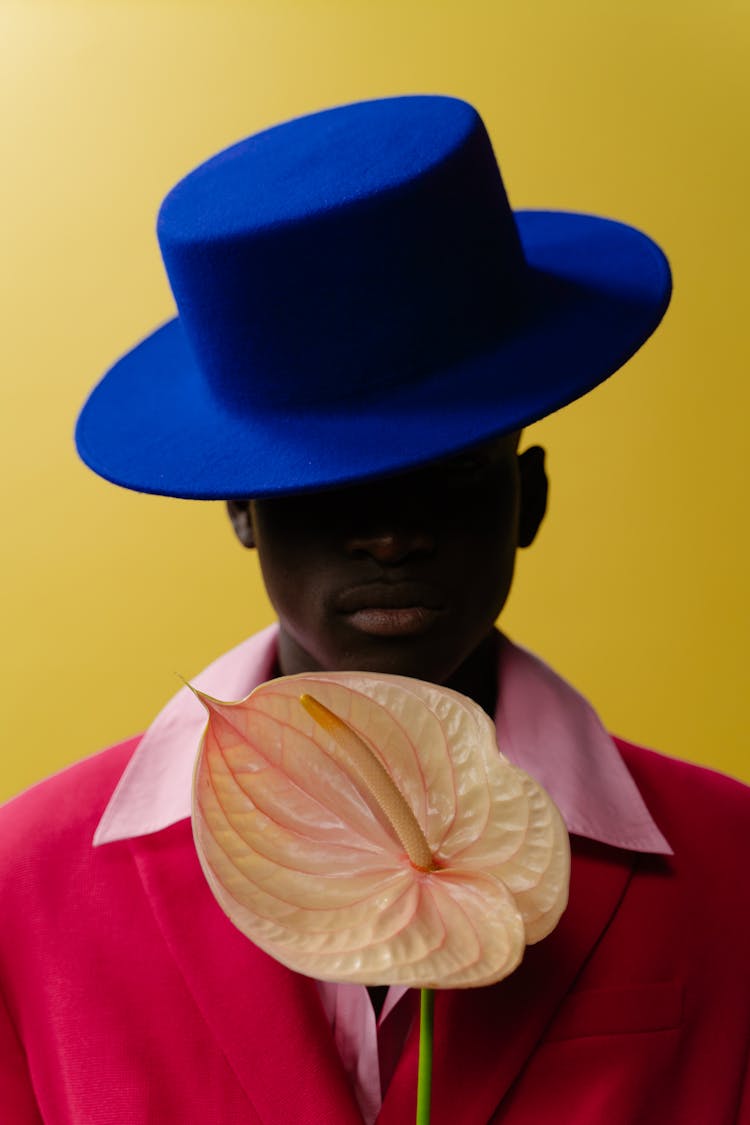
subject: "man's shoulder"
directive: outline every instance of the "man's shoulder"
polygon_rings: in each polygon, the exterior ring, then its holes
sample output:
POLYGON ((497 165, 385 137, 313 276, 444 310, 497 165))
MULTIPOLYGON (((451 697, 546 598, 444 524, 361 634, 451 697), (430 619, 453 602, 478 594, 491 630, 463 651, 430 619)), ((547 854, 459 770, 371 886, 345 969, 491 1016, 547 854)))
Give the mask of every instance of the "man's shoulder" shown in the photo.
POLYGON ((50 854, 52 847, 65 848, 78 840, 85 846, 90 846, 93 833, 120 778, 140 739, 140 735, 116 744, 66 768, 12 798, 0 807, 0 868, 22 853, 28 859, 36 853, 50 854))
POLYGON ((673 845, 688 836, 704 843, 709 840, 717 842, 723 839, 732 840, 737 851, 748 851, 748 846, 741 843, 747 838, 747 827, 750 822, 750 785, 710 768, 653 751, 616 737, 616 743, 649 809, 662 830, 673 845))

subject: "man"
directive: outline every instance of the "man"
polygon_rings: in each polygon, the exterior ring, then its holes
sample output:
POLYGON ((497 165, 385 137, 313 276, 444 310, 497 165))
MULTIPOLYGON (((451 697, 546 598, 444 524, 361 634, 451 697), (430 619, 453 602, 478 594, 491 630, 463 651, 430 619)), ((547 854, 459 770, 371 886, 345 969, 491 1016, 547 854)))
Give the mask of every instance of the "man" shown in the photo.
MULTIPOLYGON (((127 488, 225 500, 240 541, 256 548, 280 623, 217 660, 194 682, 213 694, 238 699, 268 677, 321 668, 397 672, 449 685, 472 696, 496 720, 502 749, 550 790, 572 834, 571 906, 552 935, 529 951, 516 974, 490 988, 438 993, 432 1120, 468 1125, 724 1123, 750 1120, 745 1081, 750 1025, 746 867, 747 789, 725 778, 609 739, 588 704, 548 668, 493 630, 511 584, 516 548, 530 545, 546 509, 546 484, 541 450, 518 451, 519 430, 612 374, 656 327, 669 299, 669 272, 659 248, 630 227, 581 215, 510 212, 485 130, 473 109, 448 98, 404 98, 351 106, 291 122, 241 143, 198 169, 170 193, 160 215, 159 236, 180 315, 121 360, 93 393, 78 422, 78 451, 95 470, 127 488)), ((204 716, 186 689, 171 701, 142 738, 111 749, 10 803, 2 813, 0 1091, 11 1122, 402 1123, 413 1119, 417 1072, 413 995, 314 982, 280 967, 232 928, 212 899, 198 867, 189 827, 190 773, 204 716)))
POLYGON ((280 620, 279 667, 287 674, 322 669, 361 669, 412 676, 451 686, 471 696, 494 716, 497 681, 493 627, 509 593, 517 547, 530 545, 544 514, 547 490, 542 450, 536 446, 517 456, 518 432, 492 440, 425 468, 362 485, 284 498, 228 503, 230 516, 241 543, 258 549, 265 585, 280 620))

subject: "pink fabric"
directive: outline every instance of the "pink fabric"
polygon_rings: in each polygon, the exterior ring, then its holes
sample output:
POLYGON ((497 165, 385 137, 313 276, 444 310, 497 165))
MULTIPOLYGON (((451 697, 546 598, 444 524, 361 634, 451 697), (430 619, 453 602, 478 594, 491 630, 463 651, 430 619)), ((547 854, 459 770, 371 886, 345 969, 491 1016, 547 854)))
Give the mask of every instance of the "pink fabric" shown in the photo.
MULTIPOLYGON (((201 872, 187 819, 155 833, 93 849, 92 835, 138 741, 134 739, 77 764, 0 808, 0 1121, 5 1125, 207 1125, 362 1125, 362 1115, 340 1057, 315 982, 283 967, 244 938, 219 909, 201 872)), ((707 770, 619 743, 619 748, 657 824, 673 845, 673 857, 635 853, 574 836, 570 904, 552 935, 529 949, 517 972, 494 987, 437 992, 432 1125, 545 1125, 557 1121, 582 1125, 750 1125, 750 1088, 746 1083, 750 1019, 750 904, 748 897, 750 790, 707 770)), ((415 1020, 393 1071, 376 1125, 414 1122, 419 1034, 415 1020)), ((412 1015, 417 995, 411 990, 390 1013, 412 1015)))
POLYGON ((318 985, 324 1010, 332 1028, 335 1044, 345 1069, 351 1080, 364 1122, 369 1125, 375 1121, 382 1105, 382 1101, 411 1026, 411 1019, 401 1018, 399 1000, 409 992, 406 986, 392 986, 389 990, 377 1024, 373 1007, 366 989, 360 985, 349 983, 338 984, 321 981, 318 985))
MULTIPOLYGON (((644 852, 671 854, 670 847, 652 819, 618 751, 588 702, 538 658, 506 640, 501 650, 497 715, 498 744, 506 755, 542 783, 559 806, 570 831, 595 841, 644 852)), ((173 697, 149 728, 124 772, 93 837, 95 845, 134 838, 163 829, 190 815, 192 772, 196 750, 206 713, 186 686, 173 697)), ((392 1071, 407 1035, 411 1021, 393 1013, 407 989, 390 988, 378 1025, 366 989, 360 985, 319 983, 320 994, 343 1065, 350 1078, 365 1124, 372 1125, 378 1116, 392 1071)), ((222 699, 240 700, 272 675, 276 661, 278 627, 273 625, 222 656, 192 680, 195 686, 222 699)))
MULTIPOLYGON (((496 719, 499 747, 510 759, 544 785, 560 809, 570 831, 602 843, 657 854, 672 854, 669 845, 655 824, 613 742, 588 702, 537 657, 506 640, 502 649, 496 719)), ((205 711, 186 686, 168 702, 147 730, 120 781, 93 836, 95 845, 136 837, 159 830, 190 816, 192 773, 197 746, 205 721, 205 711)), ((191 681, 195 687, 226 700, 242 699, 273 674, 276 660, 278 626, 272 625, 218 658, 191 681)))
MULTIPOLYGON (((165 706, 144 734, 109 803, 94 835, 94 845, 135 837, 157 831, 190 816, 192 774, 199 737, 207 719, 204 710, 188 687, 183 687, 165 706)), ((221 656, 192 680, 193 686, 227 700, 243 699, 255 687, 272 676, 276 658, 277 626, 271 626, 221 656)))
POLYGON ((508 758, 531 775, 550 793, 562 814, 569 831, 589 839, 630 850, 672 855, 670 846, 654 822, 620 754, 590 704, 538 657, 507 641, 501 657, 498 702, 495 719, 499 746, 508 758))

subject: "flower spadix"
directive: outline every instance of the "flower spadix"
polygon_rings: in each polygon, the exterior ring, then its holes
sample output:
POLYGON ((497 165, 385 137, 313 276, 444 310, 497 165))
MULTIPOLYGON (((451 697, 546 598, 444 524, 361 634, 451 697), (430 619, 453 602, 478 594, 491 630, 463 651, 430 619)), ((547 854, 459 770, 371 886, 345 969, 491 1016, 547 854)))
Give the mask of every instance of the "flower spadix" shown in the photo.
POLYGON ((357 673, 320 673, 270 680, 239 703, 223 703, 196 692, 209 713, 196 767, 193 800, 193 828, 199 858, 213 893, 232 922, 255 943, 288 967, 319 979, 430 988, 479 986, 502 979, 518 965, 526 945, 540 940, 554 928, 566 904, 569 875, 569 841, 559 813, 545 791, 498 752, 494 726, 477 704, 453 691, 403 677, 357 673))

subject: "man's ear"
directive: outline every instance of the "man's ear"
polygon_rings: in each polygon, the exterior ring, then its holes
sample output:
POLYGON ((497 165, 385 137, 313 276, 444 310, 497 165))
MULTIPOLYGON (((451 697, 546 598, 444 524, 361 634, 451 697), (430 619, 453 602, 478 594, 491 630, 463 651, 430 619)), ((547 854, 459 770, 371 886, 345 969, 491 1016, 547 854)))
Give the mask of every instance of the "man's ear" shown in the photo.
POLYGON ((256 544, 252 520, 251 501, 247 500, 228 500, 226 503, 227 511, 235 533, 240 542, 247 548, 254 548, 256 544))
POLYGON ((548 493, 548 481, 545 469, 545 450, 539 446, 532 446, 519 455, 520 485, 520 504, 518 546, 527 547, 533 543, 546 512, 548 493))

